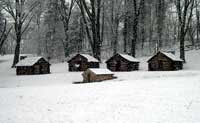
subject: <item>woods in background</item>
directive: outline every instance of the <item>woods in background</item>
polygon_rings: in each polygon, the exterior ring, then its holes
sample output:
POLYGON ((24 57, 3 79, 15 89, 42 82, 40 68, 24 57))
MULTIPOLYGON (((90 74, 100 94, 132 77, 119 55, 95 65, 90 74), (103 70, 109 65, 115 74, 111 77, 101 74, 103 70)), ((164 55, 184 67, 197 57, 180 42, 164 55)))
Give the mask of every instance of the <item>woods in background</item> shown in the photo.
POLYGON ((153 0, 149 1, 145 0, 67 0, 69 1, 61 0, 0 0, 0 29, 0 51, 2 52, 15 54, 15 55, 12 67, 18 62, 20 53, 28 53, 41 55, 45 57, 49 60, 63 60, 72 54, 81 52, 84 53, 89 53, 99 60, 117 53, 118 52, 122 52, 130 54, 133 56, 140 56, 149 55, 160 50, 171 51, 179 51, 181 58, 186 62, 185 55, 185 48, 199 46, 200 44, 199 36, 200 28, 200 2, 197 0, 153 0))
POLYGON ((4 52, 3 49, 2 49, 5 42, 12 28, 13 27, 9 27, 8 29, 8 23, 4 16, 3 17, 2 10, 0 10, 0 53, 3 53, 4 52))

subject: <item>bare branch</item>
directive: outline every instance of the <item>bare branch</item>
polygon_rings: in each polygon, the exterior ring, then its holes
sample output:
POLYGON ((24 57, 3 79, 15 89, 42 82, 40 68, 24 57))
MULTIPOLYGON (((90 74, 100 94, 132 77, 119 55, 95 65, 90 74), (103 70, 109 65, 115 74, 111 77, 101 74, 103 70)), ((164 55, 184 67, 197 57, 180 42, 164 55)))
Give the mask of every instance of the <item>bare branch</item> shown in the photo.
POLYGON ((28 28, 34 16, 35 15, 32 15, 28 22, 22 31, 22 36, 24 33, 28 28))

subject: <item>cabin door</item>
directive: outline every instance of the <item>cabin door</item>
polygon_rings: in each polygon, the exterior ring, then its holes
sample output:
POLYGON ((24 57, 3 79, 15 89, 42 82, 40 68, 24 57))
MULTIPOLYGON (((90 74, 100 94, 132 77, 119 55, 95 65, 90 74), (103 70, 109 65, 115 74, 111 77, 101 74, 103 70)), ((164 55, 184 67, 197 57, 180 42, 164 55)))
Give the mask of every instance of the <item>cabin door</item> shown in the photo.
POLYGON ((160 71, 164 70, 163 63, 162 59, 161 61, 160 59, 158 62, 159 69, 160 71))
POLYGON ((47 65, 42 65, 41 64, 40 69, 41 74, 45 74, 48 73, 49 70, 48 69, 47 65))
POLYGON ((40 74, 41 73, 41 69, 40 65, 35 65, 34 68, 34 74, 40 74))
POLYGON ((116 71, 120 71, 121 63, 120 61, 117 61, 116 67, 116 71))
POLYGON ((40 66, 40 74, 44 74, 43 71, 43 66, 40 66))

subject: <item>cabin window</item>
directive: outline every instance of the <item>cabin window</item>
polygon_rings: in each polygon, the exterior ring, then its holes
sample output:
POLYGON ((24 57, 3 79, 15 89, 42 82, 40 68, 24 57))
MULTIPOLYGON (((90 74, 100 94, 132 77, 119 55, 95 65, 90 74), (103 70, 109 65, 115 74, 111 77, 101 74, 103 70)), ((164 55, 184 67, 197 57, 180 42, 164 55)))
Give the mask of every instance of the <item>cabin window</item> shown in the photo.
POLYGON ((37 64, 34 68, 34 73, 39 74, 40 72, 40 66, 38 65, 37 64))
POLYGON ((80 67, 80 64, 75 64, 76 69, 77 68, 80 67))

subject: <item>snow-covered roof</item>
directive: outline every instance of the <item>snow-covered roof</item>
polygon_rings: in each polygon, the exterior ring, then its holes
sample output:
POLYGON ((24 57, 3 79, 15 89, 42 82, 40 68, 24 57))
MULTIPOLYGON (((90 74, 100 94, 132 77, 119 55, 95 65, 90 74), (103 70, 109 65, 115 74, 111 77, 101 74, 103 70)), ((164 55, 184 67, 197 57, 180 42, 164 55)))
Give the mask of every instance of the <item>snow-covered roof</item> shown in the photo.
POLYGON ((89 61, 87 62, 99 62, 99 60, 98 60, 92 56, 87 54, 79 54, 84 57, 89 61))
POLYGON ((175 61, 183 61, 183 60, 171 53, 170 53, 159 51, 171 59, 175 61))
POLYGON ((127 60, 131 62, 139 62, 139 60, 135 58, 134 57, 127 54, 119 54, 120 56, 127 60))
POLYGON ((30 57, 26 58, 20 61, 15 65, 17 66, 30 66, 34 65, 37 61, 41 59, 43 57, 30 57))
MULTIPOLYGON (((183 62, 183 60, 171 53, 160 51, 156 54, 161 53, 163 54, 172 60, 175 61, 179 61, 183 62)), ((147 61, 151 60, 154 56, 153 56, 147 61)))
POLYGON ((114 73, 107 69, 103 69, 95 68, 89 68, 90 72, 91 71, 97 75, 101 75, 110 74, 114 74, 114 73))

